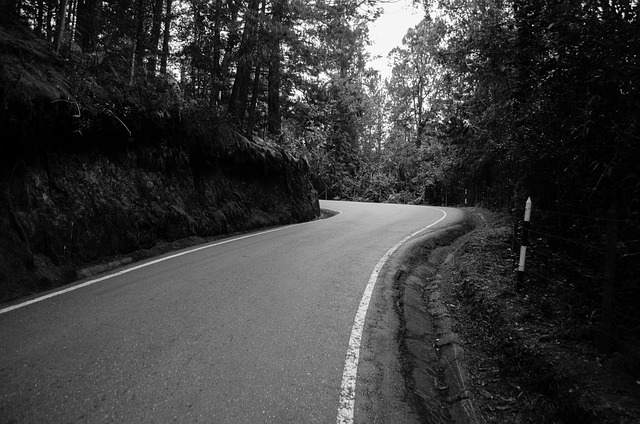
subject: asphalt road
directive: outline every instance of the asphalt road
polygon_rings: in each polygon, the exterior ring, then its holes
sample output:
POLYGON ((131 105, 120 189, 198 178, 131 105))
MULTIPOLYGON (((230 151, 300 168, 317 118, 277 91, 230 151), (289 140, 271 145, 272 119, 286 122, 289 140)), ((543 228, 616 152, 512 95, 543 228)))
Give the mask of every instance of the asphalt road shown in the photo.
MULTIPOLYGON (((355 315, 374 267, 391 247, 412 233, 447 216, 433 228, 445 226, 460 218, 459 211, 419 206, 333 202, 322 202, 322 207, 343 212, 331 218, 239 238, 133 270, 66 293, 0 314, 0 422, 128 422, 287 423, 335 423, 347 350, 355 315)), ((356 391, 356 422, 360 397, 372 395, 356 391)))

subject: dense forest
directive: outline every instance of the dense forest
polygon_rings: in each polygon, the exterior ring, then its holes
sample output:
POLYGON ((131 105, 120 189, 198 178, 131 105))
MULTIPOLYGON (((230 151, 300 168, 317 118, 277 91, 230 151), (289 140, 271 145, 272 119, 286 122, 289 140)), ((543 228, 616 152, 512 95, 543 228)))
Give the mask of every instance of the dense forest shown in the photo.
MULTIPOLYGON (((279 0, 223 1, 156 1, 141 0, 134 2, 57 2, 3 2, 2 17, 5 24, 18 22, 49 42, 53 51, 74 64, 78 73, 87 73, 90 77, 81 79, 84 85, 96 84, 109 94, 103 97, 107 104, 100 106, 111 111, 124 123, 137 111, 153 109, 159 115, 176 112, 193 115, 195 119, 223 121, 241 133, 276 142, 290 151, 303 152, 318 168, 318 189, 332 179, 347 179, 344 173, 353 178, 360 174, 363 151, 368 95, 366 88, 375 76, 365 69, 366 60, 364 49, 367 38, 367 25, 378 13, 373 1, 308 2, 279 0), (328 158, 319 152, 329 152, 328 158)), ((354 188, 349 183, 349 192, 342 183, 330 188, 332 197, 352 195, 354 188)), ((74 99, 81 106, 82 91, 74 99)), ((81 131, 86 121, 81 117, 78 123, 81 131)))
POLYGON ((628 218, 638 207, 638 65, 639 35, 638 4, 634 1, 424 1, 425 20, 406 34, 402 44, 392 52, 393 76, 384 82, 367 64, 368 23, 379 17, 381 0, 298 1, 294 0, 180 1, 2 0, 3 24, 18 22, 49 42, 53 50, 82 69, 91 71, 92 80, 114 93, 115 102, 110 109, 126 122, 127 115, 152 104, 183 110, 196 110, 208 119, 226 119, 243 133, 269 139, 308 158, 313 166, 314 186, 322 196, 379 201, 413 201, 419 198, 430 203, 460 203, 465 190, 475 203, 510 205, 532 195, 542 207, 599 215, 613 206, 628 218))

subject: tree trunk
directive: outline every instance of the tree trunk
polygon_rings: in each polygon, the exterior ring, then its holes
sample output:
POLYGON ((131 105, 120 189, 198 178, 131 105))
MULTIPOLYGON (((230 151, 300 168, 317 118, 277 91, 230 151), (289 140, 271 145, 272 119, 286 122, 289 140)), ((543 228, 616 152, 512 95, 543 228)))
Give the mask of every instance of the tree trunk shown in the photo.
POLYGON ((530 92, 531 84, 531 77, 530 72, 532 59, 531 56, 531 47, 535 45, 533 39, 528 8, 532 7, 528 3, 523 0, 515 0, 513 5, 516 31, 516 53, 515 62, 517 66, 517 82, 514 94, 515 99, 520 102, 526 103, 526 99, 530 92))
POLYGON ((78 0, 71 0, 71 4, 69 10, 69 17, 68 24, 70 36, 70 48, 75 41, 76 37, 77 20, 77 16, 78 0))
MULTIPOLYGON (((249 135, 253 132, 257 119, 257 105, 260 94, 260 82, 262 67, 262 59, 258 57, 257 63, 255 67, 251 101, 249 107, 248 115, 247 132, 249 135)), ((261 35, 264 29, 264 18, 266 11, 266 0, 262 0, 262 19, 257 27, 256 39, 255 41, 256 45, 259 45, 261 40, 261 35)))
POLYGON ((81 0, 78 5, 77 22, 77 31, 79 38, 79 43, 84 53, 94 53, 97 47, 98 34, 100 29, 101 1, 95 0, 81 0))
POLYGON ((233 1, 229 1, 229 6, 231 14, 231 21, 227 43, 224 56, 221 63, 220 70, 220 78, 221 82, 225 81, 227 77, 232 57, 232 53, 237 42, 239 25, 237 20, 238 16, 238 10, 239 8, 237 2, 233 1))
POLYGON ((163 48, 162 53, 160 69, 160 74, 165 75, 167 72, 167 65, 169 54, 170 29, 172 17, 171 8, 172 10, 172 0, 166 0, 166 8, 164 24, 163 48))
POLYGON ((57 20, 56 30, 54 42, 54 52, 59 53, 61 48, 66 24, 66 18, 67 0, 61 0, 58 11, 57 20))
POLYGON ((37 5, 36 29, 36 34, 40 36, 43 36, 44 32, 44 1, 42 0, 38 0, 37 5))
POLYGON ((135 22, 136 28, 133 48, 130 77, 130 85, 133 85, 137 71, 141 68, 145 51, 144 30, 144 18, 145 0, 136 0, 136 20, 135 22))
POLYGON ((153 12, 151 33, 149 42, 150 54, 148 61, 147 68, 148 73, 151 77, 155 75, 158 56, 158 45, 160 40, 160 36, 162 20, 162 12, 164 0, 155 0, 153 12))
POLYGON ((251 80, 251 70, 253 62, 252 56, 254 52, 254 42, 256 23, 260 3, 259 0, 250 0, 249 6, 245 18, 245 25, 241 45, 238 54, 238 60, 237 71, 232 91, 229 107, 229 111, 239 125, 242 125, 246 113, 249 91, 249 87, 251 80))
POLYGON ((202 49, 205 30, 204 17, 202 11, 203 8, 201 4, 194 3, 193 8, 193 18, 192 22, 193 28, 192 33, 193 37, 193 41, 191 45, 191 54, 192 84, 195 96, 200 98, 200 94, 205 90, 200 81, 202 67, 203 49, 202 49))
POLYGON ((75 0, 68 0, 68 6, 66 12, 65 29, 68 30, 69 28, 72 24, 72 19, 74 4, 75 0))
POLYGON ((280 97, 281 75, 281 62, 282 60, 280 48, 280 40, 282 36, 282 23, 286 0, 275 0, 272 12, 272 32, 270 38, 270 52, 269 63, 268 86, 268 130, 269 134, 276 136, 280 135, 281 131, 280 97))
POLYGON ((212 62, 212 70, 211 93, 210 104, 213 106, 217 105, 219 99, 221 87, 221 70, 220 55, 221 49, 220 42, 221 44, 220 32, 222 0, 215 0, 214 21, 213 55, 212 62))
POLYGON ((254 76, 252 94, 252 96, 249 108, 248 114, 247 129, 247 133, 250 134, 253 132, 257 119, 257 104, 259 96, 260 90, 260 81, 261 67, 259 62, 255 67, 254 76))
POLYGON ((47 41, 51 42, 51 41, 55 39, 55 36, 54 31, 52 27, 52 23, 54 12, 54 8, 51 0, 47 0, 47 10, 46 27, 47 41))
POLYGON ((129 74, 129 80, 128 84, 131 86, 134 84, 137 58, 137 49, 138 41, 134 38, 134 43, 132 47, 130 63, 129 74))
POLYGON ((417 132, 416 137, 415 145, 418 149, 421 146, 423 133, 424 133, 424 127, 421 123, 423 114, 423 99, 424 79, 419 68, 415 70, 420 75, 418 79, 417 96, 416 121, 415 123, 417 132))

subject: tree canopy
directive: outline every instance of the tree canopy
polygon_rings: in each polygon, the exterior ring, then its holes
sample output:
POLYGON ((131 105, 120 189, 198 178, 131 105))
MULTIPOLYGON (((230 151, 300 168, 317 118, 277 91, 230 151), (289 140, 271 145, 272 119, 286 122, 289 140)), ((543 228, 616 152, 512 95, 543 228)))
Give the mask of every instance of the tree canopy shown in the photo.
POLYGON ((620 210, 637 211, 640 175, 638 171, 639 8, 637 1, 424 0, 424 21, 408 31, 402 43, 389 56, 394 71, 387 81, 367 66, 368 24, 379 16, 381 0, 138 0, 134 2, 82 0, 2 0, 2 24, 21 24, 51 43, 52 50, 90 69, 115 89, 129 89, 123 100, 138 98, 131 106, 149 107, 145 99, 166 92, 179 94, 160 97, 160 104, 176 103, 228 121, 243 133, 271 139, 306 156, 311 162, 316 190, 325 196, 354 199, 456 203, 465 189, 487 205, 510 205, 524 196, 533 195, 546 206, 562 209, 584 208, 600 212, 615 204, 620 210))

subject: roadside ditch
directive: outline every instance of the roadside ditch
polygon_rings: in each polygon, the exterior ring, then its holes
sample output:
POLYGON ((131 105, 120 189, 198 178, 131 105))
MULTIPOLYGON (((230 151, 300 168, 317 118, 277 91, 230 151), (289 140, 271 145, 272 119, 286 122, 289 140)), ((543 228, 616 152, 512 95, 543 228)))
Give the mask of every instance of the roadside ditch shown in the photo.
POLYGON ((395 308, 400 320, 398 340, 402 357, 402 370, 412 406, 425 421, 431 423, 479 423, 484 422, 475 403, 469 374, 464 359, 464 351, 460 338, 453 330, 453 322, 441 292, 442 278, 439 267, 452 260, 452 246, 455 241, 473 229, 473 223, 467 215, 464 221, 458 225, 426 234, 408 244, 401 254, 400 265, 395 272, 394 281, 396 293, 395 308))

